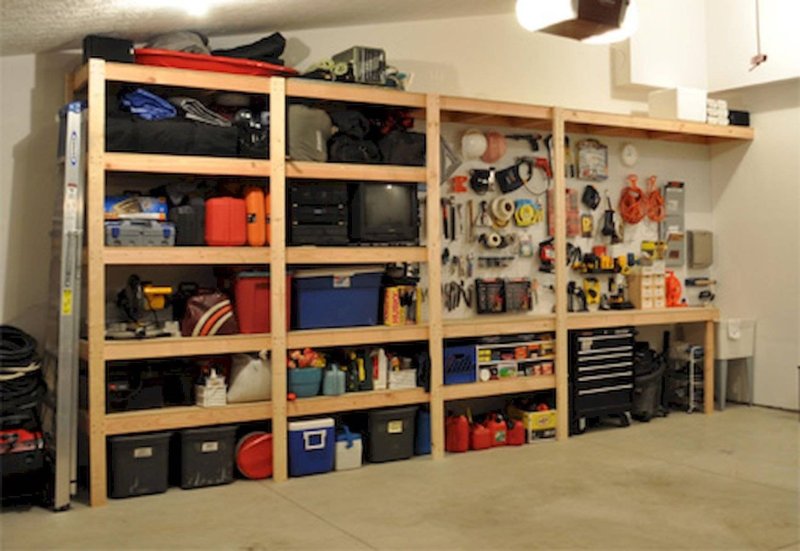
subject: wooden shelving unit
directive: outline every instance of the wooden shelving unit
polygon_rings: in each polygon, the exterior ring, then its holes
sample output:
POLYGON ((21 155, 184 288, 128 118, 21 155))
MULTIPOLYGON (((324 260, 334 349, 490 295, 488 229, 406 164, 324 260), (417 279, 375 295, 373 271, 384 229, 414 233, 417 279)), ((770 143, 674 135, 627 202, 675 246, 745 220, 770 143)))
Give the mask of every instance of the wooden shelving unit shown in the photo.
POLYGON ((556 389, 556 375, 539 375, 537 376, 519 377, 493 381, 448 385, 444 386, 443 395, 445 400, 457 400, 493 396, 507 394, 521 393, 552 389, 556 389))
POLYGON ((414 389, 386 390, 363 392, 354 392, 332 397, 322 396, 307 398, 302 398, 292 401, 287 404, 288 417, 295 417, 361 410, 379 407, 411 405, 428 403, 430 398, 428 393, 421 388, 414 389))
MULTIPOLYGON (((89 103, 86 266, 88 338, 80 343, 81 356, 88 362, 88 410, 82 413, 81 425, 89 435, 90 499, 92 506, 106 502, 106 439, 110 435, 272 419, 275 481, 287 479, 287 420, 291 418, 409 404, 428 404, 431 410, 433 459, 444 458, 445 401, 555 389, 558 414, 557 439, 568 437, 567 336, 570 329, 631 325, 689 323, 704 331, 706 385, 713 389, 713 322, 719 314, 712 308, 568 314, 566 302, 567 266, 556 262, 555 278, 556 300, 554 313, 511 316, 488 316, 464 320, 443 320, 441 287, 440 152, 439 140, 443 123, 504 126, 553 134, 552 166, 563 166, 565 155, 563 141, 566 132, 695 143, 746 142, 753 139, 753 130, 495 101, 491 101, 297 79, 270 78, 114 63, 92 60, 71 75, 72 90, 84 94, 89 103), (271 272, 271 334, 162 339, 143 341, 105 341, 106 267, 144 265, 268 265, 271 272), (270 185, 271 248, 230 247, 112 248, 104 247, 103 208, 108 173, 133 173, 248 177, 270 185), (105 152, 105 107, 108 82, 231 91, 266 96, 271 114, 269 160, 105 152), (365 180, 426 185, 426 246, 357 248, 286 247, 286 179, 312 184, 317 180, 365 180), (428 270, 428 319, 426 325, 294 331, 288 329, 285 314, 289 290, 286 286, 287 267, 295 265, 368 264, 392 262, 426 262, 428 270), (272 401, 213 408, 187 407, 109 414, 105 410, 105 370, 107 361, 226 354, 270 350, 273 368, 272 401), (424 121, 427 138, 427 166, 417 167, 305 162, 286 159, 286 104, 293 100, 313 100, 326 104, 376 104, 409 108, 413 116, 424 121), (422 389, 376 391, 287 401, 286 351, 293 348, 349 346, 427 341, 431 359, 430 393, 422 389), (555 375, 526 377, 483 383, 443 385, 443 339, 524 333, 555 332, 555 375)), ((554 171, 555 248, 566 250, 565 180, 563 171, 554 171)), ((706 393, 706 413, 713 408, 713 392, 706 393)))

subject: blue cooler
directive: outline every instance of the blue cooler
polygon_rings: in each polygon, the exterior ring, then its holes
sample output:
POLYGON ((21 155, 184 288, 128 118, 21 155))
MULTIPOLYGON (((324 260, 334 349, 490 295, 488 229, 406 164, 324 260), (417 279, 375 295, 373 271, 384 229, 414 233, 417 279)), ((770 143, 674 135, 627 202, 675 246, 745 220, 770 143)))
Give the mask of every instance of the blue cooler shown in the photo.
POLYGON ((305 421, 293 421, 288 423, 289 475, 293 477, 332 471, 334 467, 335 447, 334 418, 322 418, 305 421))
POLYGON ((294 313, 293 328, 301 329, 327 328, 377 325, 381 321, 382 317, 379 307, 380 292, 383 268, 373 267, 366 268, 339 270, 335 269, 315 270, 302 270, 295 273, 293 279, 294 296, 292 302, 294 313))

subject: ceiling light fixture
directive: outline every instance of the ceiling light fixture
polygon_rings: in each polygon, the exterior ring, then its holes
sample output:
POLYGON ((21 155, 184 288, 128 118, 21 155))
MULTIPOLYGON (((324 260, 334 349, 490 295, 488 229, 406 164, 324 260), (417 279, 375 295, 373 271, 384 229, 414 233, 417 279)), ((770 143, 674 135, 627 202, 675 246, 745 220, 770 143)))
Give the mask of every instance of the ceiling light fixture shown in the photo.
POLYGON ((630 37, 638 29, 639 15, 636 0, 517 0, 516 5, 517 20, 523 28, 529 31, 539 31, 581 41, 592 44, 605 44, 620 41, 630 37))

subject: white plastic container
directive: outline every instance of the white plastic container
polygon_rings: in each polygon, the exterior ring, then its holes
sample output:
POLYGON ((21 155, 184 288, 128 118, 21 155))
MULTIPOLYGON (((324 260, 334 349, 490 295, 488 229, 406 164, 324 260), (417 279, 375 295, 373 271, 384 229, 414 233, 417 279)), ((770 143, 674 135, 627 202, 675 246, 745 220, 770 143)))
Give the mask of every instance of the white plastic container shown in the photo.
POLYGON ((649 111, 649 116, 654 118, 673 119, 702 122, 706 122, 707 112, 707 92, 704 90, 688 88, 677 88, 671 89, 657 90, 649 93, 648 97, 649 111))
POLYGON ((754 353, 755 333, 756 321, 752 319, 724 319, 716 323, 715 352, 715 359, 723 360, 752 357, 754 353))
POLYGON ((337 471, 350 470, 362 467, 363 445, 361 435, 354 433, 347 432, 336 435, 335 470, 337 471))

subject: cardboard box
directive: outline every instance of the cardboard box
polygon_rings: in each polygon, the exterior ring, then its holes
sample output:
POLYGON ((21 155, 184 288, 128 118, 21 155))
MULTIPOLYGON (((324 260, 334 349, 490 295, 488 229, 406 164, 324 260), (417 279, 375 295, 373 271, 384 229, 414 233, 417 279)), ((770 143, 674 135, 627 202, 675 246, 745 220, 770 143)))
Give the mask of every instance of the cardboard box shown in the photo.
POLYGON ((649 93, 648 97, 649 111, 649 116, 654 118, 673 119, 702 122, 706 122, 707 94, 705 90, 686 88, 676 88, 674 89, 657 90, 649 93))
POLYGON ((508 413, 511 418, 521 420, 526 430, 531 431, 546 431, 555 429, 557 422, 557 414, 556 410, 538 411, 525 411, 510 405, 508 409, 508 413))

